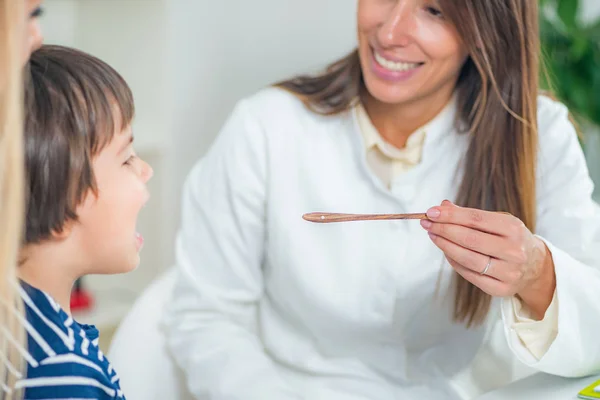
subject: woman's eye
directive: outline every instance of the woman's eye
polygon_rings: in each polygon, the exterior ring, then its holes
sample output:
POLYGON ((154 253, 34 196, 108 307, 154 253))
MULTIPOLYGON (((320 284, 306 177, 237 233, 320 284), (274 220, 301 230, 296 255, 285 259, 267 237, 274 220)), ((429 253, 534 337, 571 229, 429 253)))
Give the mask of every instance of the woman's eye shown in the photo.
POLYGON ((440 10, 434 7, 433 7, 429 6, 431 7, 426 7, 426 11, 432 15, 436 17, 442 17, 442 14, 440 10))
POLYGON ((44 12, 44 11, 41 7, 37 7, 32 13, 31 11, 30 18, 33 19, 38 18, 42 16, 44 12))

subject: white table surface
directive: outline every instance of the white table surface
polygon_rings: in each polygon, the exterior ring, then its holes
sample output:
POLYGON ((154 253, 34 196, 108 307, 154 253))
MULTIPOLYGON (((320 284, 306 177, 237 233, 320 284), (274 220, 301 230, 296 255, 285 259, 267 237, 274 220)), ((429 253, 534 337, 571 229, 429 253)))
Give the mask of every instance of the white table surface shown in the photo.
POLYGON ((574 400, 578 398, 577 395, 582 389, 600 379, 600 376, 595 376, 584 378, 575 379, 563 378, 540 373, 515 382, 503 388, 496 390, 478 398, 478 400, 530 400, 534 399, 553 400, 574 400))

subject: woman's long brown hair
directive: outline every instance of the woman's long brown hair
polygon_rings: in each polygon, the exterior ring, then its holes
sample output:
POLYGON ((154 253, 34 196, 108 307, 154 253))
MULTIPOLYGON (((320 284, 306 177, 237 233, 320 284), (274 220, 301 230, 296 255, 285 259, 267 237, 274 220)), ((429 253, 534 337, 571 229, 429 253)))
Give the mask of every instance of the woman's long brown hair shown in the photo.
MULTIPOLYGON (((456 203, 462 206, 492 211, 508 212, 519 218, 533 232, 536 222, 535 183, 538 140, 537 131, 537 109, 539 54, 538 11, 537 0, 439 0, 445 18, 456 28, 470 55, 462 69, 456 89, 460 122, 466 125, 471 140, 463 165, 463 175, 456 203)), ((346 111, 353 107, 364 87, 358 51, 354 52, 329 66, 324 73, 317 76, 300 76, 275 85, 293 93, 311 110, 322 115, 335 115, 346 111)), ((454 277, 455 293, 453 319, 469 327, 483 323, 490 309, 491 297, 456 273, 454 277)))

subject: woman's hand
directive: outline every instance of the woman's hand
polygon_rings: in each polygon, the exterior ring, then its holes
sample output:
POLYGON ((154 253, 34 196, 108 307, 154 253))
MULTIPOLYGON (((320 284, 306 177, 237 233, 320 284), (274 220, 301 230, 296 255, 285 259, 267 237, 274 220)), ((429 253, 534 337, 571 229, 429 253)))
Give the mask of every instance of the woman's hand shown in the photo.
POLYGON ((490 295, 498 297, 518 296, 530 310, 535 318, 542 319, 553 297, 556 286, 554 268, 551 254, 543 241, 532 234, 522 221, 510 214, 459 207, 448 201, 444 201, 440 206, 431 208, 427 213, 429 219, 420 221, 423 228, 427 230, 433 243, 442 250, 452 267, 463 277, 490 295))

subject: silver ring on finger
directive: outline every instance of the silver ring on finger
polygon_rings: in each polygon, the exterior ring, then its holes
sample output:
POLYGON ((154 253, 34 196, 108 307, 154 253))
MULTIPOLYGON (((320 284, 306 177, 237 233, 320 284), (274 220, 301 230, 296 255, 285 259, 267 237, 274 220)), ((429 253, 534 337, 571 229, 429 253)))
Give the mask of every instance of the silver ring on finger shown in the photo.
POLYGON ((492 261, 492 257, 490 256, 489 255, 489 259, 485 267, 480 273, 480 275, 487 275, 487 273, 491 265, 492 261))

